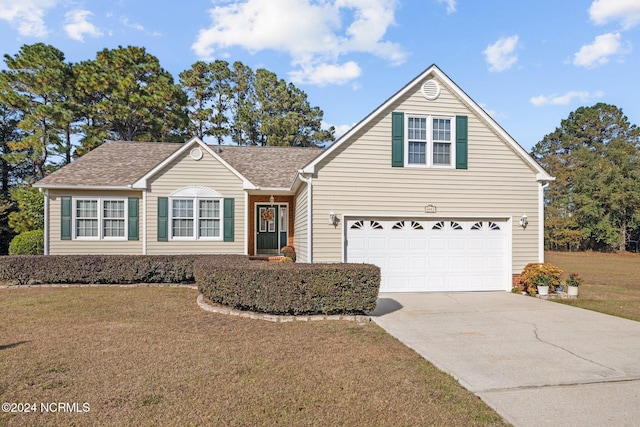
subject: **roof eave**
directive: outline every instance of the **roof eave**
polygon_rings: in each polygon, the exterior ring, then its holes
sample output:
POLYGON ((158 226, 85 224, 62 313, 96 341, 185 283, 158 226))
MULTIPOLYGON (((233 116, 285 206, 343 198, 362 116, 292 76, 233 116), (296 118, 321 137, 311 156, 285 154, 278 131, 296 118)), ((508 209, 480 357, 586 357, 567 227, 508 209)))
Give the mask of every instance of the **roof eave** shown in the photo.
POLYGON ((102 191, 111 190, 116 190, 120 191, 127 190, 136 190, 141 188, 135 188, 131 185, 120 186, 108 185, 101 186, 99 185, 83 185, 61 184, 41 184, 35 183, 32 187, 45 189, 66 190, 104 190, 102 191))

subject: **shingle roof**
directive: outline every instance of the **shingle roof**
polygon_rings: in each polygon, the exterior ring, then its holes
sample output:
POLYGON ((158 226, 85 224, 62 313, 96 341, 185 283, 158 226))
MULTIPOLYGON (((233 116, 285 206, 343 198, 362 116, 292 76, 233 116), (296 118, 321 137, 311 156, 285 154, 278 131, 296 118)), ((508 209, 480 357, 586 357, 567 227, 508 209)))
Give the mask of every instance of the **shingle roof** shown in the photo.
MULTIPOLYGON (((125 187, 137 181, 185 145, 180 143, 135 142, 107 142, 76 160, 35 183, 37 187, 75 186, 94 187, 125 187)), ((222 145, 218 155, 257 187, 286 188, 291 185, 298 170, 322 153, 322 149, 312 148, 281 147, 232 146, 222 145)), ((217 146, 211 146, 212 151, 217 151, 217 146)))
MULTIPOLYGON (((292 184, 298 170, 302 168, 323 152, 323 150, 315 148, 260 146, 220 146, 219 156, 228 163, 252 183, 259 187, 286 188, 292 184)), ((217 151, 217 146, 211 146, 212 150, 217 151)))
POLYGON ((37 186, 56 186, 60 185, 81 186, 125 186, 132 184, 184 145, 180 143, 118 142, 107 142, 74 161, 37 182, 37 186))

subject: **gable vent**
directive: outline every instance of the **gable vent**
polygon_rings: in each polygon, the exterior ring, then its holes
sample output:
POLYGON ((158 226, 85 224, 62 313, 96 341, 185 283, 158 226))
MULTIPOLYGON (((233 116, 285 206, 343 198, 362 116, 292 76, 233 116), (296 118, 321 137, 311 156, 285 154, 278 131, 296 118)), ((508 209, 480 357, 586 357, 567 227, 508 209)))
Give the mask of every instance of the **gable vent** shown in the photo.
POLYGON ((440 85, 435 79, 430 79, 423 83, 421 90, 424 97, 428 100, 434 100, 438 98, 440 94, 440 85))

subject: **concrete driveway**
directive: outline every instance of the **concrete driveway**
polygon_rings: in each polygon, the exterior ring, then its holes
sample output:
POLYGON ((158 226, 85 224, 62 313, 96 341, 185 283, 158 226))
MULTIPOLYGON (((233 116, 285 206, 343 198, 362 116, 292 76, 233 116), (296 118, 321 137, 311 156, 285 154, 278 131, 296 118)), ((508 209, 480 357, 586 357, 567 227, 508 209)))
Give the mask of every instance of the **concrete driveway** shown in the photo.
POLYGON ((442 370, 456 378, 464 387, 473 392, 515 426, 640 426, 640 323, 525 296, 502 292, 485 293, 425 294, 408 294, 382 293, 372 318, 380 326, 442 370))

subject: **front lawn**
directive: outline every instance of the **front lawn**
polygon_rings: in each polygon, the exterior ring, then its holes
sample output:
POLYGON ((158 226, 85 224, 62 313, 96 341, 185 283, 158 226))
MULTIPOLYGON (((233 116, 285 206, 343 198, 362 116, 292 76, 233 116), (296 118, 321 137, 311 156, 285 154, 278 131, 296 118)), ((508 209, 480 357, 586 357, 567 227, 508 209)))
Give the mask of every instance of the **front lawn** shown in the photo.
POLYGON ((625 318, 640 321, 640 254, 630 253, 565 252, 545 252, 545 260, 563 269, 565 273, 576 272, 584 278, 585 282, 579 289, 579 298, 574 300, 555 300, 563 303, 625 318))
POLYGON ((344 321, 273 323, 204 312, 196 306, 197 291, 189 288, 137 287, 33 288, 0 289, 0 402, 36 403, 36 412, 19 414, 0 412, 0 426, 53 425, 180 425, 271 426, 275 425, 364 426, 410 426, 425 425, 446 426, 505 425, 500 417, 480 400, 373 323, 362 325, 344 321), (75 412, 42 413, 41 403, 63 403, 63 410, 71 409, 75 412))

